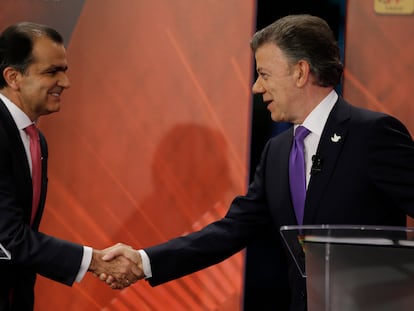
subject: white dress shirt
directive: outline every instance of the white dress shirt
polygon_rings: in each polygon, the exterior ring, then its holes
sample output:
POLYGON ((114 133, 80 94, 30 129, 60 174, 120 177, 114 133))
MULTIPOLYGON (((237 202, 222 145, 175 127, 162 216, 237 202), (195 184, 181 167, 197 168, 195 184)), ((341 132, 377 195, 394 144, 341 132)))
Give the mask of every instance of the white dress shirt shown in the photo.
MULTIPOLYGON (((321 136, 323 130, 326 123, 328 117, 332 109, 338 98, 338 95, 333 89, 313 110, 305 119, 302 125, 311 131, 304 140, 304 146, 306 174, 306 186, 308 186, 310 178, 310 174, 312 165, 312 156, 316 154, 317 149, 321 136)), ((299 124, 294 126, 296 131, 296 127, 300 125, 299 124)))

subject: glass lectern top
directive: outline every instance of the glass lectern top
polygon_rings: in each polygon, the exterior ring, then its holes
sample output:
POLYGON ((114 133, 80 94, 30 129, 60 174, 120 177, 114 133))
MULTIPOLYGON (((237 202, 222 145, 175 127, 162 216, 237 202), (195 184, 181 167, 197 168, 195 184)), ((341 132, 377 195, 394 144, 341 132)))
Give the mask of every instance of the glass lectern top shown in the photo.
POLYGON ((306 245, 309 243, 317 243, 327 245, 335 244, 350 245, 366 245, 390 247, 414 247, 414 228, 383 226, 336 225, 305 225, 301 226, 281 226, 280 231, 281 235, 299 270, 302 276, 306 277, 305 265, 306 245))

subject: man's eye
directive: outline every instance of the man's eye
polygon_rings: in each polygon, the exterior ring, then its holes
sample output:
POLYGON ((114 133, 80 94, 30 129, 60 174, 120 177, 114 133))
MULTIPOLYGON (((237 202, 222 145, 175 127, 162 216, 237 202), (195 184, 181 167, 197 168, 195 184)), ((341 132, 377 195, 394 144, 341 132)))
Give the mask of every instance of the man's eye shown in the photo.
POLYGON ((49 70, 45 72, 46 74, 51 75, 55 75, 57 72, 57 70, 49 70))
POLYGON ((60 72, 66 72, 67 68, 55 67, 56 68, 51 68, 45 71, 45 73, 51 75, 55 75, 60 72))
POLYGON ((268 78, 268 74, 266 73, 260 73, 260 75, 263 79, 267 79, 268 78))

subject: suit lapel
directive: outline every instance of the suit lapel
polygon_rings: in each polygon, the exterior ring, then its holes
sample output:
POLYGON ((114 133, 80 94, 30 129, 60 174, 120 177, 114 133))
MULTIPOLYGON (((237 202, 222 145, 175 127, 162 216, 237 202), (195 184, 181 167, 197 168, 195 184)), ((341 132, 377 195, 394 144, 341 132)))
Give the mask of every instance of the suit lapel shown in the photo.
POLYGON ((338 157, 346 140, 348 129, 348 122, 350 118, 349 107, 347 103, 341 99, 338 99, 328 118, 321 137, 317 150, 317 154, 321 162, 321 171, 312 175, 309 183, 305 205, 304 224, 313 224, 315 215, 316 215, 320 200, 323 196, 337 164, 338 157))
POLYGON ((20 135, 19 131, 10 113, 4 103, 0 99, 0 122, 9 143, 11 147, 11 152, 13 156, 13 169, 15 173, 15 177, 18 183, 19 187, 21 187, 23 195, 22 199, 24 203, 24 206, 28 207, 25 211, 25 217, 30 220, 31 207, 31 203, 32 185, 29 165, 26 154, 20 135))

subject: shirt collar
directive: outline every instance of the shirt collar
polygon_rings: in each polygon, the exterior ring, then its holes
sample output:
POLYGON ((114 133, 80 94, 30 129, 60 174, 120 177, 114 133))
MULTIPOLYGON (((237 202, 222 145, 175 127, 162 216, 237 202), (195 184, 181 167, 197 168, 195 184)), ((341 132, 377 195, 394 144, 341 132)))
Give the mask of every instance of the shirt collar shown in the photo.
POLYGON ((332 90, 312 111, 305 119, 302 125, 309 129, 313 133, 321 136, 324 127, 326 123, 328 117, 337 100, 338 100, 338 95, 335 90, 332 90))
POLYGON ((22 130, 27 127, 33 123, 25 113, 16 105, 5 96, 4 95, 0 93, 0 99, 2 100, 9 111, 15 123, 19 130, 22 130))

